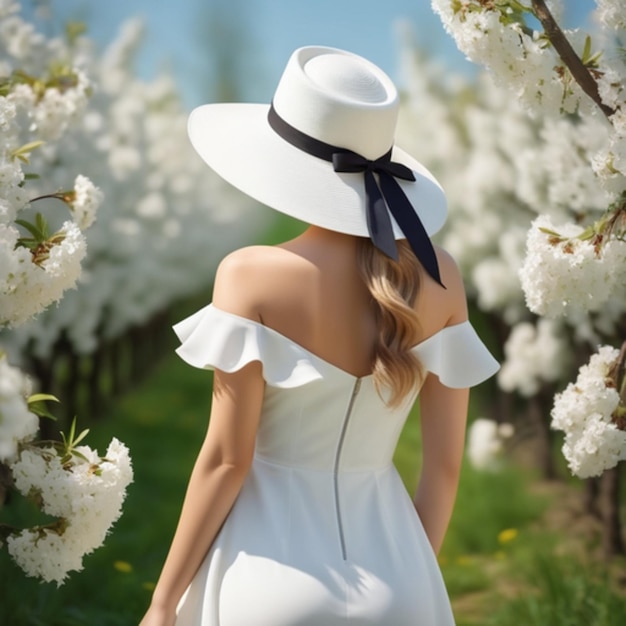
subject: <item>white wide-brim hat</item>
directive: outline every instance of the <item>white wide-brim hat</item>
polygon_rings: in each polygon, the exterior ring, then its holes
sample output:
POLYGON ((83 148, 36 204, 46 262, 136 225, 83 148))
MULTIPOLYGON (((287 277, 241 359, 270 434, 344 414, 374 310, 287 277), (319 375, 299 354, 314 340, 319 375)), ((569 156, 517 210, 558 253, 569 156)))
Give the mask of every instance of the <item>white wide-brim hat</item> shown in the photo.
MULTIPOLYGON (((272 104, 223 103, 202 105, 192 111, 188 124, 188 132, 193 146, 206 163, 228 182, 256 200, 276 210, 310 224, 352 235, 367 236, 366 195, 362 173, 335 172, 331 162, 308 153, 283 138, 268 122, 270 107, 289 126, 315 140, 353 152, 373 161, 391 150, 391 160, 407 167, 414 173, 415 181, 396 179, 430 237, 445 223, 447 204, 443 190, 432 174, 418 161, 396 146, 394 137, 399 104, 398 92, 390 78, 378 67, 360 56, 338 49, 323 47, 304 47, 295 51, 289 60, 276 90, 272 104)), ((398 240, 406 237, 392 216, 393 236, 398 240)))

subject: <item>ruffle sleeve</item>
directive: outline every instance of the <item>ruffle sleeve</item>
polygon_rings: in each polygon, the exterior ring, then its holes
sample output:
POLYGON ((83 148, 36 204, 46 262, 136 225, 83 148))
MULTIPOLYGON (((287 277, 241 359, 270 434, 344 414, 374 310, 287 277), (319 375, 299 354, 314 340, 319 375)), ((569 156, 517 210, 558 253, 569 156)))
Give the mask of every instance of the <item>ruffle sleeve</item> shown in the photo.
POLYGON ((259 323, 218 309, 210 304, 172 327, 182 343, 176 351, 181 358, 192 366, 204 369, 218 369, 228 373, 237 371, 253 361, 258 361, 262 364, 264 380, 272 386, 282 388, 297 387, 322 378, 322 373, 308 354, 293 343, 259 323))
POLYGON ((446 327, 414 348, 424 367, 429 371, 436 374, 444 385, 453 388, 462 388, 474 386, 487 379, 497 372, 499 365, 483 343, 468 320, 459 324, 446 327))

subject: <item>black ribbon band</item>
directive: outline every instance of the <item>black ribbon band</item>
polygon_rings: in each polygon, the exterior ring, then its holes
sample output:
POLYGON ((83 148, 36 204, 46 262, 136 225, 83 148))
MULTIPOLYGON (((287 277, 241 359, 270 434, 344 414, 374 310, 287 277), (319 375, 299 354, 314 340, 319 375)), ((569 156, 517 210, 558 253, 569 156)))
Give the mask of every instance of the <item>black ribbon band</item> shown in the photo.
POLYGON ((415 181, 415 176, 409 168, 400 163, 391 161, 391 149, 376 160, 369 160, 352 151, 323 142, 303 133, 289 124, 279 116, 272 104, 268 114, 268 121, 272 129, 286 141, 304 152, 332 163, 335 171, 345 173, 363 173, 366 193, 366 214, 368 230, 373 244, 386 255, 397 261, 399 256, 389 213, 391 213, 408 241, 413 251, 429 275, 442 286, 436 254, 429 237, 419 217, 396 179, 415 181), (378 181, 374 175, 378 174, 378 181))

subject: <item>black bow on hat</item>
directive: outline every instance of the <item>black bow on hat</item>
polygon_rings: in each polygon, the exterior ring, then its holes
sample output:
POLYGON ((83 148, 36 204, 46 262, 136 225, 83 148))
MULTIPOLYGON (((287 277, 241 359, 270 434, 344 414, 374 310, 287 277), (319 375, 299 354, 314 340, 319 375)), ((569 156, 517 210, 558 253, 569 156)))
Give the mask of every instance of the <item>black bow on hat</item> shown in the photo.
POLYGON ((356 173, 363 172, 366 195, 366 212, 368 231, 373 244, 386 255, 397 261, 398 252, 389 212, 393 215, 414 253, 430 276, 438 283, 445 288, 441 280, 436 254, 431 241, 418 215, 396 179, 415 181, 414 173, 403 164, 391 161, 391 150, 377 159, 370 160, 352 151, 331 145, 309 136, 290 125, 278 115, 272 105, 268 114, 268 121, 273 130, 289 143, 307 153, 332 163, 335 171, 345 173, 356 173), (374 175, 378 174, 378 181, 374 175))

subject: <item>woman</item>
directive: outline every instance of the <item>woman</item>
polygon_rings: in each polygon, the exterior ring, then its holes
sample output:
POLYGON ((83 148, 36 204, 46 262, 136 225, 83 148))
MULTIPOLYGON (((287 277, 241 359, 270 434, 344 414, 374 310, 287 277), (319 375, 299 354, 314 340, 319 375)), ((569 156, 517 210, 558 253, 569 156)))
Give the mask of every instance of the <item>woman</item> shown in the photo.
POLYGON ((174 327, 182 342, 179 355, 194 366, 216 369, 209 429, 192 474, 179 523, 149 609, 140 626, 326 626, 364 624, 448 626, 454 622, 436 559, 453 507, 462 457, 469 386, 491 376, 498 367, 469 324, 462 280, 452 259, 428 239, 445 222, 446 200, 437 182, 421 164, 393 145, 398 99, 396 88, 381 70, 361 57, 330 48, 308 47, 297 50, 289 60, 271 106, 242 104, 207 105, 193 111, 188 127, 192 143, 206 162, 228 181, 266 205, 311 224, 301 236, 276 247, 255 246, 236 251, 223 260, 216 274, 213 303, 174 327), (423 465, 418 490, 412 502, 391 461, 400 430, 419 391, 422 423, 423 465))

